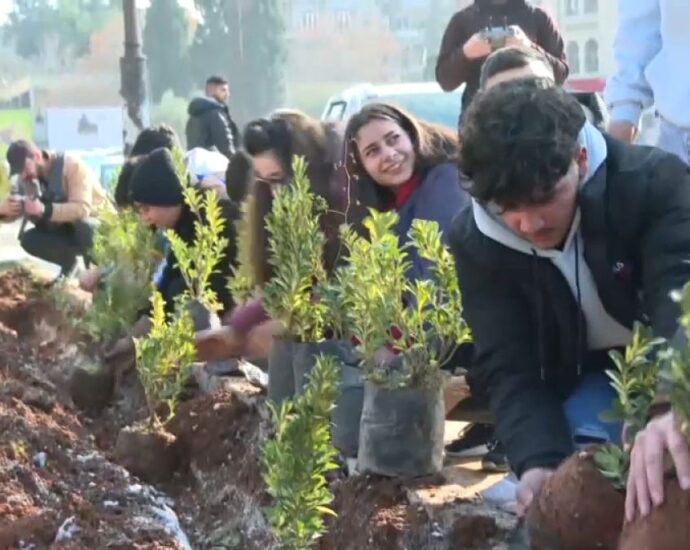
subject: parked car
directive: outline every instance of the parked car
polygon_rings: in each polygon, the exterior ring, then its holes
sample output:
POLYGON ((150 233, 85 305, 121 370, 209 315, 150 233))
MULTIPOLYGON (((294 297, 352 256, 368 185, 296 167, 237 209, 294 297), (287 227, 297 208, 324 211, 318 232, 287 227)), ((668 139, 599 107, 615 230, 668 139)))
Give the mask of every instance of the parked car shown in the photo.
POLYGON ((373 102, 384 102, 393 104, 406 110, 419 119, 442 125, 455 130, 460 112, 461 97, 464 86, 452 92, 444 92, 436 82, 417 82, 377 85, 367 83, 355 85, 331 97, 326 104, 321 119, 329 121, 346 121, 366 104, 373 102))

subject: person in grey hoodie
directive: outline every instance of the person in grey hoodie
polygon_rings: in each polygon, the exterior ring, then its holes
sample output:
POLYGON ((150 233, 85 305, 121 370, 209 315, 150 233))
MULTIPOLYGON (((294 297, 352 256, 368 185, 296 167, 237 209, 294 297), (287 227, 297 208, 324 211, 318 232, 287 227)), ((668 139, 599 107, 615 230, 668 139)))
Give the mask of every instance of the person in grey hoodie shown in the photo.
MULTIPOLYGON (((539 78, 498 85, 474 98, 461 132, 460 167, 467 176, 472 202, 461 211, 451 225, 449 240, 456 262, 466 318, 474 334, 476 361, 496 425, 496 432, 519 479, 517 494, 519 512, 523 513, 550 474, 580 443, 620 440, 621 426, 600 421, 599 414, 610 407, 614 395, 603 372, 612 366, 608 351, 628 345, 635 321, 651 327, 657 335, 669 338, 677 334, 679 309, 669 295, 690 280, 690 168, 675 156, 655 148, 628 145, 605 135, 586 123, 580 104, 566 92, 539 78)), ((663 442, 658 439, 654 450, 663 451, 663 442)), ((678 476, 690 473, 684 466, 678 476)))
POLYGON ((238 129, 229 113, 227 104, 230 94, 228 81, 222 76, 210 76, 206 82, 206 97, 193 98, 188 108, 189 117, 186 127, 187 150, 191 150, 198 147, 206 149, 215 149, 230 159, 239 145, 239 134, 238 129))
POLYGON ((616 69, 607 82, 605 98, 611 112, 611 120, 608 131, 614 137, 630 142, 635 139, 642 111, 654 105, 660 121, 660 131, 657 146, 680 157, 685 163, 690 163, 690 73, 685 68, 687 55, 690 50, 690 35, 687 31, 687 24, 690 19, 690 2, 675 0, 618 0, 618 27, 614 43, 614 54, 616 69))
MULTIPOLYGON (((406 242, 413 219, 437 221, 445 239, 451 220, 469 198, 460 185, 457 167, 458 140, 454 134, 444 128, 418 120, 396 107, 381 103, 372 103, 364 107, 349 120, 345 133, 345 155, 347 172, 352 178, 349 220, 357 223, 368 214, 368 207, 382 211, 394 210, 400 215, 396 230, 401 244, 406 242)), ((412 265, 407 276, 413 280, 428 276, 428 265, 411 250, 412 265)))

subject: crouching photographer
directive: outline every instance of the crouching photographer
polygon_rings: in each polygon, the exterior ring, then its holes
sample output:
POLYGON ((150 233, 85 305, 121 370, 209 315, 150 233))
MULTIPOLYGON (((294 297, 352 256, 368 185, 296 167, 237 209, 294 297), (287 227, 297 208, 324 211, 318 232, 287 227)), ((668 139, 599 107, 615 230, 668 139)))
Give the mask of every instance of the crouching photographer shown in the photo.
POLYGON ((28 254, 59 266, 61 276, 67 276, 73 271, 78 256, 82 256, 88 265, 97 209, 108 206, 105 193, 99 182, 81 159, 70 155, 39 150, 32 142, 21 140, 11 144, 7 152, 7 158, 10 168, 10 175, 18 178, 15 192, 0 203, 0 222, 10 222, 23 217, 34 225, 27 230, 23 222, 19 237, 21 246, 28 254))

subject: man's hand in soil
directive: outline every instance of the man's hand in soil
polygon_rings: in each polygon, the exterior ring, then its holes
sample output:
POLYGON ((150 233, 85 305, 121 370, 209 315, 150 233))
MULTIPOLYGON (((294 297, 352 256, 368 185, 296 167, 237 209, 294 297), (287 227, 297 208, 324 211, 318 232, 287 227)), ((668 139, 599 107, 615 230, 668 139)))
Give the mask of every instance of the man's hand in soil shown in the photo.
POLYGON ((532 501, 539 493, 543 485, 553 473, 553 470, 545 468, 533 468, 524 472, 520 479, 517 489, 517 510, 518 516, 524 516, 532 501))
POLYGON ((507 37, 505 43, 506 47, 518 47, 527 48, 531 47, 533 43, 529 38, 524 32, 521 27, 515 25, 515 34, 507 37))
POLYGON ((664 497, 665 457, 667 453, 671 456, 680 486, 685 490, 690 490, 690 451, 687 441, 681 432, 677 418, 671 411, 650 421, 644 430, 638 433, 632 448, 626 496, 626 521, 631 522, 638 512, 643 516, 648 515, 653 505, 662 505, 664 497))
POLYGON ((15 197, 11 196, 0 202, 0 216, 4 217, 13 218, 19 217, 22 213, 22 200, 15 197))
POLYGON ((491 43, 483 37, 481 33, 474 33, 467 41, 462 48, 464 55, 469 59, 477 59, 486 57, 491 54, 492 50, 491 43))
POLYGON ((637 136, 637 127, 633 124, 627 121, 621 120, 612 120, 608 126, 607 131, 612 137, 631 144, 637 136))

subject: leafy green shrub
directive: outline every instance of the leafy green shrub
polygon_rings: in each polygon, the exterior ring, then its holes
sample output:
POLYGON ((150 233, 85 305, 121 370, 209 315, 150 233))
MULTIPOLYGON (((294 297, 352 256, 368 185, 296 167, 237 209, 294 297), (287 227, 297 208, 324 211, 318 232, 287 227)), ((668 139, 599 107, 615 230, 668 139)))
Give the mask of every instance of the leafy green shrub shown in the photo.
MULTIPOLYGON (((606 371, 617 396, 611 411, 604 412, 601 416, 605 421, 626 423, 626 443, 632 443, 636 434, 644 428, 658 388, 661 361, 658 353, 664 339, 652 338, 651 329, 640 324, 635 325, 632 340, 623 353, 613 350, 609 354, 617 369, 606 371)), ((630 457, 629 451, 614 444, 607 444, 595 453, 594 460, 600 472, 618 489, 625 489, 630 457)))
POLYGON ((154 291, 151 300, 151 330, 145 338, 135 339, 136 361, 136 368, 145 393, 151 427, 158 428, 172 418, 195 356, 194 329, 190 315, 186 309, 181 309, 177 315, 166 317, 164 300, 160 292, 154 291), (162 420, 158 415, 160 405, 165 405, 166 415, 162 420))
POLYGON ((670 350, 666 357, 669 365, 668 370, 662 370, 662 380, 669 389, 671 403, 675 414, 679 417, 681 429, 686 439, 690 442, 690 283, 687 283, 682 290, 673 293, 672 297, 679 304, 681 309, 680 324, 685 333, 684 343, 670 350))
POLYGON ((266 217, 266 225, 269 236, 270 262, 274 270, 273 278, 264 286, 264 304, 271 318, 281 321, 285 326, 287 334, 303 342, 320 340, 323 335, 325 305, 321 302, 312 300, 313 287, 321 281, 325 281, 326 275, 322 260, 322 254, 326 239, 319 225, 319 217, 326 209, 325 200, 311 193, 304 158, 295 157, 292 167, 294 176, 292 184, 279 189, 274 199, 271 213, 266 217))
POLYGON ((193 300, 212 312, 217 312, 222 308, 215 293, 210 287, 210 278, 216 272, 228 246, 228 240, 223 235, 225 223, 216 193, 200 191, 189 184, 187 172, 182 151, 175 149, 172 154, 176 172, 182 184, 185 204, 196 217, 194 242, 190 245, 186 243, 172 230, 167 230, 166 234, 178 266, 187 286, 187 291, 180 296, 178 306, 193 300))
POLYGON ((104 283, 94 294, 92 303, 78 323, 78 328, 97 341, 108 341, 120 336, 128 330, 136 320, 137 315, 150 296, 150 280, 156 265, 162 257, 155 245, 155 234, 141 222, 131 209, 116 212, 105 212, 100 215, 100 223, 95 232, 92 253, 96 264, 110 270, 104 283))
POLYGON ((338 467, 333 461, 337 453, 330 441, 330 417, 337 397, 339 376, 335 358, 320 355, 317 361, 304 394, 292 401, 285 401, 278 407, 269 402, 276 431, 275 438, 267 442, 263 450, 264 478, 274 502, 268 513, 274 534, 283 548, 291 550, 303 550, 311 547, 325 531, 324 515, 335 515, 330 506, 334 498, 328 488, 325 474, 338 467))
POLYGON ((345 303, 349 325, 359 344, 364 360, 364 375, 369 381, 391 388, 435 386, 441 382, 440 369, 452 356, 458 345, 471 339, 470 331, 462 316, 462 302, 452 255, 442 243, 438 223, 415 219, 409 232, 410 242, 402 247, 394 230, 399 218, 395 212, 380 213, 372 210, 364 224, 369 233, 369 239, 357 235, 352 228, 345 228, 342 234, 344 243, 349 253, 347 266, 339 269, 336 275, 345 303), (415 247, 420 257, 429 262, 431 278, 409 282, 406 276, 410 263, 408 251, 415 247), (397 368, 377 363, 374 355, 383 345, 390 345, 400 354, 401 364, 397 368), (397 338, 392 335, 392 328, 401 334, 397 338))

